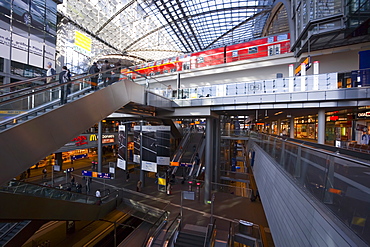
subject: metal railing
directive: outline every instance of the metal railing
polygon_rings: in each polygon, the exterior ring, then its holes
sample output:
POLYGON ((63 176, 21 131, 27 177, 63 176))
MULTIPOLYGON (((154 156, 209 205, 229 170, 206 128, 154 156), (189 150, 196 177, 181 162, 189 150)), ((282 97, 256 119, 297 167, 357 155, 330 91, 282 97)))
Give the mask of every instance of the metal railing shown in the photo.
POLYGON ((169 214, 166 210, 162 215, 152 226, 149 230, 146 237, 144 242, 143 247, 148 247, 152 246, 152 245, 159 234, 162 230, 164 226, 167 222, 168 216, 169 214))
MULTIPOLYGON (((272 79, 256 81, 230 83, 226 84, 218 84, 204 87, 182 88, 177 92, 179 96, 178 99, 195 99, 211 97, 221 97, 245 95, 268 94, 295 92, 329 90, 338 89, 338 73, 328 73, 324 74, 310 75, 304 76, 272 79)), ((166 89, 158 88, 160 89, 149 89, 159 94, 164 94, 166 89)))
POLYGON ((257 145, 261 148, 276 161, 278 165, 286 171, 301 188, 310 195, 314 197, 320 202, 343 223, 369 244, 370 242, 370 225, 365 223, 369 216, 370 200, 370 165, 369 161, 352 158, 338 153, 312 147, 260 133, 252 133, 249 145, 257 145))
MULTIPOLYGON (((8 185, 4 185, 0 187, 0 192, 18 194, 28 195, 38 197, 68 201, 72 202, 76 202, 88 204, 97 204, 97 199, 95 196, 78 193, 59 189, 46 186, 37 185, 19 181, 11 180, 8 185)), ((111 193, 107 194, 100 199, 102 203, 110 201, 118 197, 118 191, 116 191, 111 193)))
POLYGON ((165 247, 170 246, 172 246, 173 242, 176 238, 178 233, 181 229, 181 224, 182 220, 180 212, 171 224, 167 229, 162 243, 161 246, 165 247))

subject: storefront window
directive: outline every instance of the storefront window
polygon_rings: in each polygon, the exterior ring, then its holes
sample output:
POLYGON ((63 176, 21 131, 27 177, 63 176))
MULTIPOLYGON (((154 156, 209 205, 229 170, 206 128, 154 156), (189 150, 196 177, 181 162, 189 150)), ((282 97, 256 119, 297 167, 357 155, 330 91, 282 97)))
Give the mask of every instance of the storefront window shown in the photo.
POLYGON ((46 70, 25 64, 12 61, 11 64, 11 73, 17 75, 24 77, 31 78, 36 77, 40 77, 46 74, 46 70))
POLYGON ((295 121, 295 134, 296 138, 305 139, 317 139, 317 118, 316 116, 312 116, 308 115, 310 116, 306 116, 295 118, 294 123, 295 121))

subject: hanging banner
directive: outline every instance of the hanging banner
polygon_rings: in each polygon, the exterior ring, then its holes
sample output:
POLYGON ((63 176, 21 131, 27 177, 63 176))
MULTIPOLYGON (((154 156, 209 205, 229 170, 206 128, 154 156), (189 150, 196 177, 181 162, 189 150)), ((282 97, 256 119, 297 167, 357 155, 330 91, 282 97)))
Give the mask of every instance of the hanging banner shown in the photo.
POLYGON ((127 152, 126 141, 126 134, 125 125, 119 125, 118 128, 118 152, 117 167, 122 168, 120 169, 126 170, 127 152))
POLYGON ((140 163, 140 126, 134 126, 134 149, 133 162, 138 163, 140 163))
POLYGON ((157 145, 156 134, 157 126, 143 126, 142 129, 142 170, 150 171, 152 172, 156 172, 157 170, 157 145))
POLYGON ((169 126, 156 126, 156 140, 157 144, 156 146, 157 156, 156 161, 158 165, 170 165, 170 145, 171 127, 169 126))

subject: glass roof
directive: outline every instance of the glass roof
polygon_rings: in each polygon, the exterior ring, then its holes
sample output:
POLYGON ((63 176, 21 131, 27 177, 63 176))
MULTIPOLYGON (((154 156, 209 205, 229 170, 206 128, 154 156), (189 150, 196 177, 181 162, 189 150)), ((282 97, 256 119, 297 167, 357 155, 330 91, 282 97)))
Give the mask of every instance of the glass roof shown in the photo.
POLYGON ((117 49, 117 53, 139 57, 148 60, 155 60, 218 47, 243 42, 260 37, 267 18, 272 6, 272 0, 266 1, 236 0, 132 0, 66 0, 57 8, 61 13, 94 35, 98 37, 117 49))

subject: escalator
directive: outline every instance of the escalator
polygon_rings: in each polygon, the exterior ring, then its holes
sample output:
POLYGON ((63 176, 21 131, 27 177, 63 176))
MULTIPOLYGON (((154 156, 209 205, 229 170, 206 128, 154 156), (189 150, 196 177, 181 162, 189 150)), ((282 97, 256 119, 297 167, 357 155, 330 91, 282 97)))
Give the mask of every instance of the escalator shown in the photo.
POLYGON ((102 197, 101 199, 102 203, 98 204, 95 196, 57 189, 46 186, 42 186, 18 181, 12 181, 8 185, 0 186, 0 200, 4 202, 0 211, 0 219, 5 220, 98 220, 114 209, 115 209, 119 201, 118 196, 118 192, 114 192, 102 197))
POLYGON ((204 141, 204 132, 189 131, 180 144, 179 149, 174 158, 173 161, 178 162, 181 166, 174 169, 172 174, 174 174, 178 177, 182 177, 184 179, 192 177, 199 171, 201 161, 203 156, 204 146, 205 142, 204 141), (198 161, 195 160, 198 159, 198 161))
POLYGON ((144 104, 145 92, 143 87, 127 80, 121 80, 109 86, 96 91, 91 91, 87 76, 75 76, 71 82, 72 93, 68 97, 68 104, 60 105, 60 85, 57 80, 47 84, 35 83, 36 79, 30 80, 23 84, 19 82, 15 84, 2 85, 0 89, 3 93, 0 97, 0 111, 8 114, 3 117, 0 123, 0 168, 2 172, 0 178, 0 184, 3 184, 24 171, 80 134, 90 127, 125 105, 131 102, 144 104), (12 91, 16 86, 16 92, 12 91))

